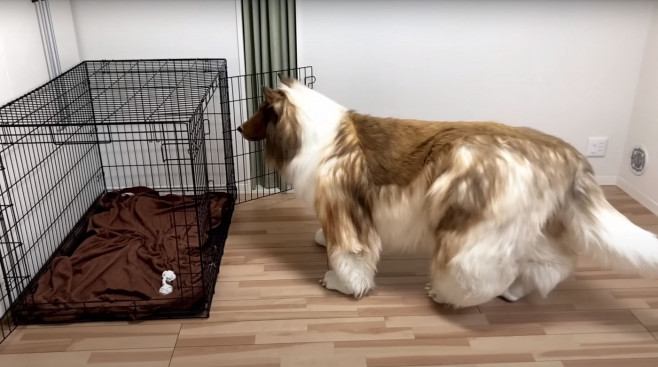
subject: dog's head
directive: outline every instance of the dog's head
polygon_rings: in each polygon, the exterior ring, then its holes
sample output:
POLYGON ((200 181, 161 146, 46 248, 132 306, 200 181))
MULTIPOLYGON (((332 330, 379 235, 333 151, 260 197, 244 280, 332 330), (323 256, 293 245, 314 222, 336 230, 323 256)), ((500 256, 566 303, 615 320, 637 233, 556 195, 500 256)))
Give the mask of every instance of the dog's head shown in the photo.
POLYGON ((264 99, 255 114, 245 122, 237 129, 246 140, 253 141, 266 140, 266 157, 269 162, 280 168, 292 159, 301 147, 301 134, 296 112, 296 108, 289 98, 289 90, 300 82, 289 78, 281 78, 282 87, 276 89, 264 87, 263 91, 264 99))

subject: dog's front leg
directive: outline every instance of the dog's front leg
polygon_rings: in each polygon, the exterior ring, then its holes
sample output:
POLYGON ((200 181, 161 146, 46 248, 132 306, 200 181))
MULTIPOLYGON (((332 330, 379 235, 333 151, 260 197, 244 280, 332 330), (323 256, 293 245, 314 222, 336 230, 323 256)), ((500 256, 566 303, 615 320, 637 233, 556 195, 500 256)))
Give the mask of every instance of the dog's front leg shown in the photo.
POLYGON ((349 295, 354 295, 354 290, 350 289, 339 279, 337 273, 332 269, 327 271, 322 279, 320 279, 320 284, 327 289, 331 290, 335 290, 344 294, 349 295))
POLYGON ((367 224, 365 219, 356 224, 352 216, 342 212, 342 208, 332 203, 325 206, 318 206, 327 209, 319 213, 319 218, 322 224, 329 263, 329 269, 320 282, 325 288, 338 291, 345 294, 360 298, 367 294, 375 285, 374 279, 380 252, 379 238, 373 228, 367 224))
POLYGON ((363 252, 356 252, 344 249, 341 245, 332 246, 331 241, 328 241, 328 253, 330 269, 325 274, 323 278, 320 282, 324 287, 331 290, 335 290, 347 295, 352 295, 357 298, 363 297, 370 290, 374 288, 375 284, 374 280, 377 261, 371 253, 363 252))

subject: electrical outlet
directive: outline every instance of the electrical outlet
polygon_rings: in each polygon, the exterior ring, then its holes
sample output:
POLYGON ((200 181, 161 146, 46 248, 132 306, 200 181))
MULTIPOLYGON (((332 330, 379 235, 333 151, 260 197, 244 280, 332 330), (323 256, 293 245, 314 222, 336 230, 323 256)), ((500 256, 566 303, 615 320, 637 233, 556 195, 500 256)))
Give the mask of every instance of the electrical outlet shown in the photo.
POLYGON ((590 137, 588 140, 587 152, 587 156, 592 157, 601 157, 605 156, 607 147, 607 143, 608 139, 607 137, 590 137))

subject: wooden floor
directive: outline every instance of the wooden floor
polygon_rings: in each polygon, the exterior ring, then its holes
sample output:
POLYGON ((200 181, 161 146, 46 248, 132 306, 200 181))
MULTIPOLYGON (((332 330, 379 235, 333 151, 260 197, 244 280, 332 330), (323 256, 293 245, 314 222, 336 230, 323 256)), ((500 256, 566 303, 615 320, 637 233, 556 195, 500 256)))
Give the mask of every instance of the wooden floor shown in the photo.
MULTIPOLYGON (((236 213, 223 260, 211 317, 203 320, 171 320, 154 322, 86 324, 21 327, 0 348, 0 367, 33 366, 149 366, 198 367, 207 366, 364 367, 455 365, 465 366, 604 367, 658 367, 658 281, 617 275, 585 260, 581 262, 574 277, 565 282, 546 299, 531 296, 514 304, 496 300, 482 306, 455 311, 434 304, 426 295, 427 260, 412 257, 386 256, 382 262, 376 292, 358 301, 324 289, 317 282, 327 268, 323 249, 313 243, 313 235, 318 225, 312 214, 290 195, 277 195, 240 205, 236 213)), ((607 186, 606 191, 612 203, 635 222, 652 231, 658 232, 658 218, 616 188, 607 186)))

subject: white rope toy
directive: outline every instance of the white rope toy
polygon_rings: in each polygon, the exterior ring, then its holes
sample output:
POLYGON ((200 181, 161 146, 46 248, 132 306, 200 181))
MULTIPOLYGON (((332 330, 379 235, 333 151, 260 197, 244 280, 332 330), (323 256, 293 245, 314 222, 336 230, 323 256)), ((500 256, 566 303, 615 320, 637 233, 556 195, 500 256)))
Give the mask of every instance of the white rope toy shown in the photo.
POLYGON ((176 276, 174 272, 170 270, 167 270, 162 273, 162 286, 159 291, 161 294, 165 295, 169 294, 173 291, 173 287, 169 284, 166 282, 171 282, 176 279, 176 276))

